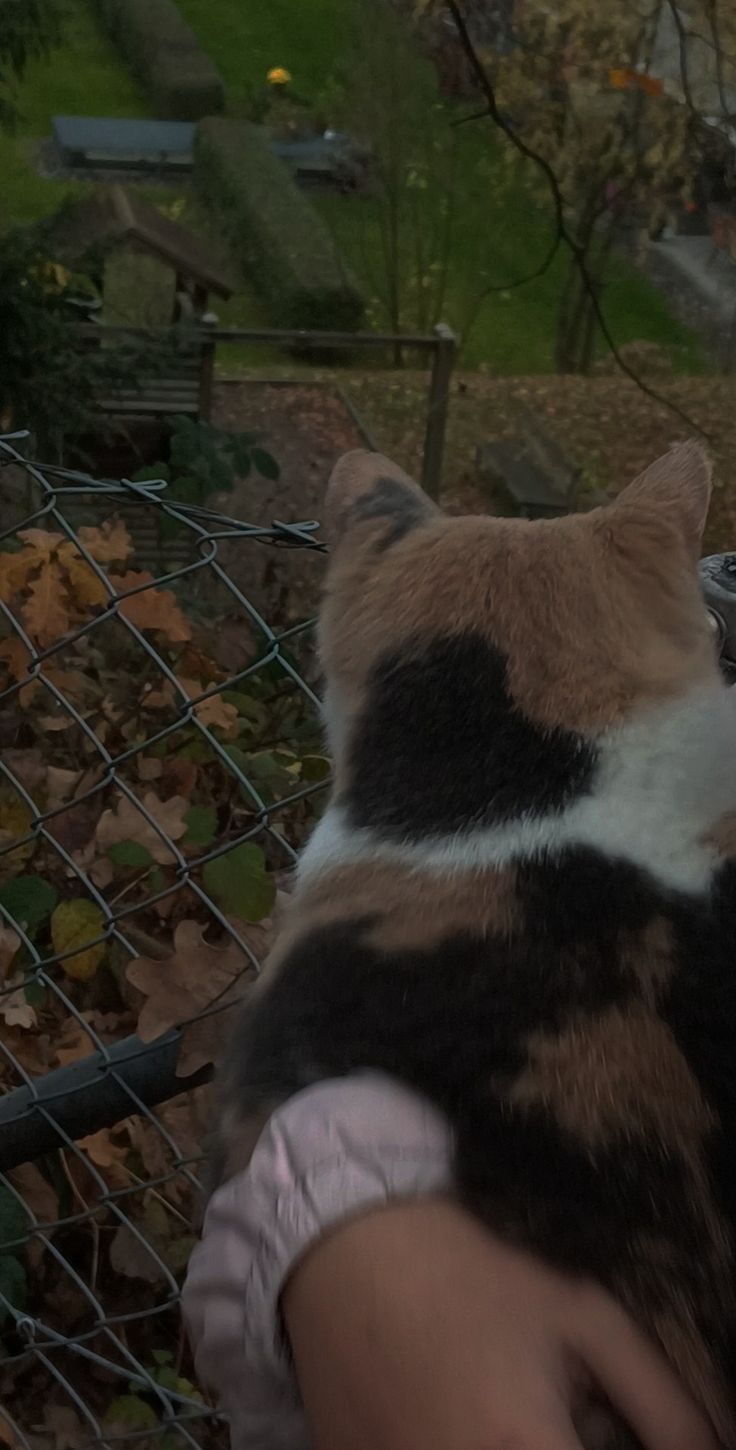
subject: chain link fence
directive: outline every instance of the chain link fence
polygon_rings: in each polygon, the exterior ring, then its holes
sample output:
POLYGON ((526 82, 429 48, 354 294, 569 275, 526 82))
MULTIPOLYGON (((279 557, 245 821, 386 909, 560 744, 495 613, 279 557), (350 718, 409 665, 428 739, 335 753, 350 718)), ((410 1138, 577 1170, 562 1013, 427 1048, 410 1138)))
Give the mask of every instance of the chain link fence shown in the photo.
POLYGON ((316 523, 256 525, 168 500, 163 483, 94 480, 82 472, 28 463, 18 434, 0 440, 0 487, 6 530, 0 536, 0 1408, 0 1446, 69 1450, 126 1443, 192 1447, 225 1443, 225 1430, 194 1383, 177 1310, 179 1286, 189 1252, 211 1062, 233 1006, 260 965, 297 850, 319 811, 329 772, 319 741, 317 672, 311 624, 291 621, 284 605, 295 550, 320 555, 316 523), (159 519, 162 553, 156 574, 135 568, 135 522, 152 513, 159 519))

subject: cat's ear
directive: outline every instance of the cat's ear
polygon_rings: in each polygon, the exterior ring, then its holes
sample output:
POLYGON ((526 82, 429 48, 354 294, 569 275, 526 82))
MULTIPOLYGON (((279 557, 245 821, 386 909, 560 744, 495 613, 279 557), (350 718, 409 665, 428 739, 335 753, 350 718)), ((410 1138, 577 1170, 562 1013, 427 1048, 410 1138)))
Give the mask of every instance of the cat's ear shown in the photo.
POLYGON ((700 444, 692 440, 674 446, 645 470, 621 493, 613 506, 612 512, 621 520, 628 519, 634 527, 639 524, 643 534, 651 534, 659 522, 664 526, 662 532, 672 534, 673 528, 697 557, 699 553, 711 495, 712 481, 712 467, 709 457, 700 444))
POLYGON ((355 450, 344 455, 334 467, 328 485, 325 504, 325 525, 329 547, 334 548, 354 533, 378 550, 390 548, 414 530, 438 515, 437 508, 418 485, 399 467, 381 454, 363 450, 355 450))

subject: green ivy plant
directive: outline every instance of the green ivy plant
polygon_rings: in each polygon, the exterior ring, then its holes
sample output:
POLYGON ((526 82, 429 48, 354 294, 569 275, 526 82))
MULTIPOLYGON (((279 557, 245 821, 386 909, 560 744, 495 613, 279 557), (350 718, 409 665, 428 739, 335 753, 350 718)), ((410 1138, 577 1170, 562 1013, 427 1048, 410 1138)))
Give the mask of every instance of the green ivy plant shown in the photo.
MULTIPOLYGON (((280 467, 273 455, 258 444, 258 434, 249 432, 233 432, 220 429, 210 423, 183 415, 175 415, 165 419, 170 430, 169 460, 155 462, 138 471, 133 477, 135 482, 163 478, 170 484, 171 501, 189 504, 203 504, 211 494, 218 491, 231 492, 237 481, 247 478, 254 470, 264 479, 275 481, 280 477, 280 467)), ((162 533, 177 528, 176 521, 162 516, 162 533)))

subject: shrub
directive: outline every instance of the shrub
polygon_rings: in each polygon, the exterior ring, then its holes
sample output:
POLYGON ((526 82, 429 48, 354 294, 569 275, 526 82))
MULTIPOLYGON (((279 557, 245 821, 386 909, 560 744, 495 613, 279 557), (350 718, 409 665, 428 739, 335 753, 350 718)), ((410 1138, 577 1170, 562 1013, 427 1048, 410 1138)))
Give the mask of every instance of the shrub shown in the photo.
POLYGON ((249 123, 210 116, 198 126, 195 147, 195 183, 204 200, 217 212, 218 218, 238 259, 255 281, 276 326, 353 331, 361 325, 364 309, 362 298, 344 266, 331 235, 282 162, 273 153, 264 132, 249 123))
POLYGON ((112 37, 149 93, 161 116, 184 120, 194 120, 222 110, 224 106, 224 85, 212 59, 202 50, 193 32, 181 16, 173 0, 96 0, 98 9, 112 37))

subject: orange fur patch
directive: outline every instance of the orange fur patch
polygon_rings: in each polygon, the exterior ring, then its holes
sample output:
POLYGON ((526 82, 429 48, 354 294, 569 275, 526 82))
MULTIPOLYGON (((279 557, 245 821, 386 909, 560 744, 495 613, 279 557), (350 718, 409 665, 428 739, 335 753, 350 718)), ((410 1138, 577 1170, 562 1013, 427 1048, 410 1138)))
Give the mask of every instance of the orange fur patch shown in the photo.
POLYGON ((543 1105, 557 1122, 592 1149, 619 1134, 649 1136, 682 1152, 692 1163, 699 1162, 704 1140, 715 1120, 683 1055, 668 1027, 640 1005, 623 1010, 615 1006, 594 1019, 581 1019, 558 1034, 536 1033, 528 1043, 529 1063, 508 1092, 511 1103, 543 1105))
MULTIPOLYGON (((681 479, 702 466, 702 455, 684 446, 657 463, 611 507, 559 520, 532 522, 492 518, 432 519, 381 555, 365 543, 373 537, 373 524, 346 529, 329 564, 321 626, 322 653, 327 674, 338 684, 349 717, 361 707, 367 671, 383 652, 415 639, 423 641, 445 634, 479 631, 507 657, 510 694, 532 722, 596 735, 638 708, 684 693, 694 682, 714 680, 717 671, 708 621, 700 596, 693 560, 697 550, 697 509, 681 479), (682 486, 686 501, 679 514, 671 500, 682 486), (650 497, 646 478, 653 474, 650 497)), ((330 490, 333 513, 342 499, 370 491, 387 465, 363 454, 361 464, 345 464, 351 480, 345 493, 336 483, 330 490)), ((691 492, 699 498, 704 481, 698 476, 691 492)))

